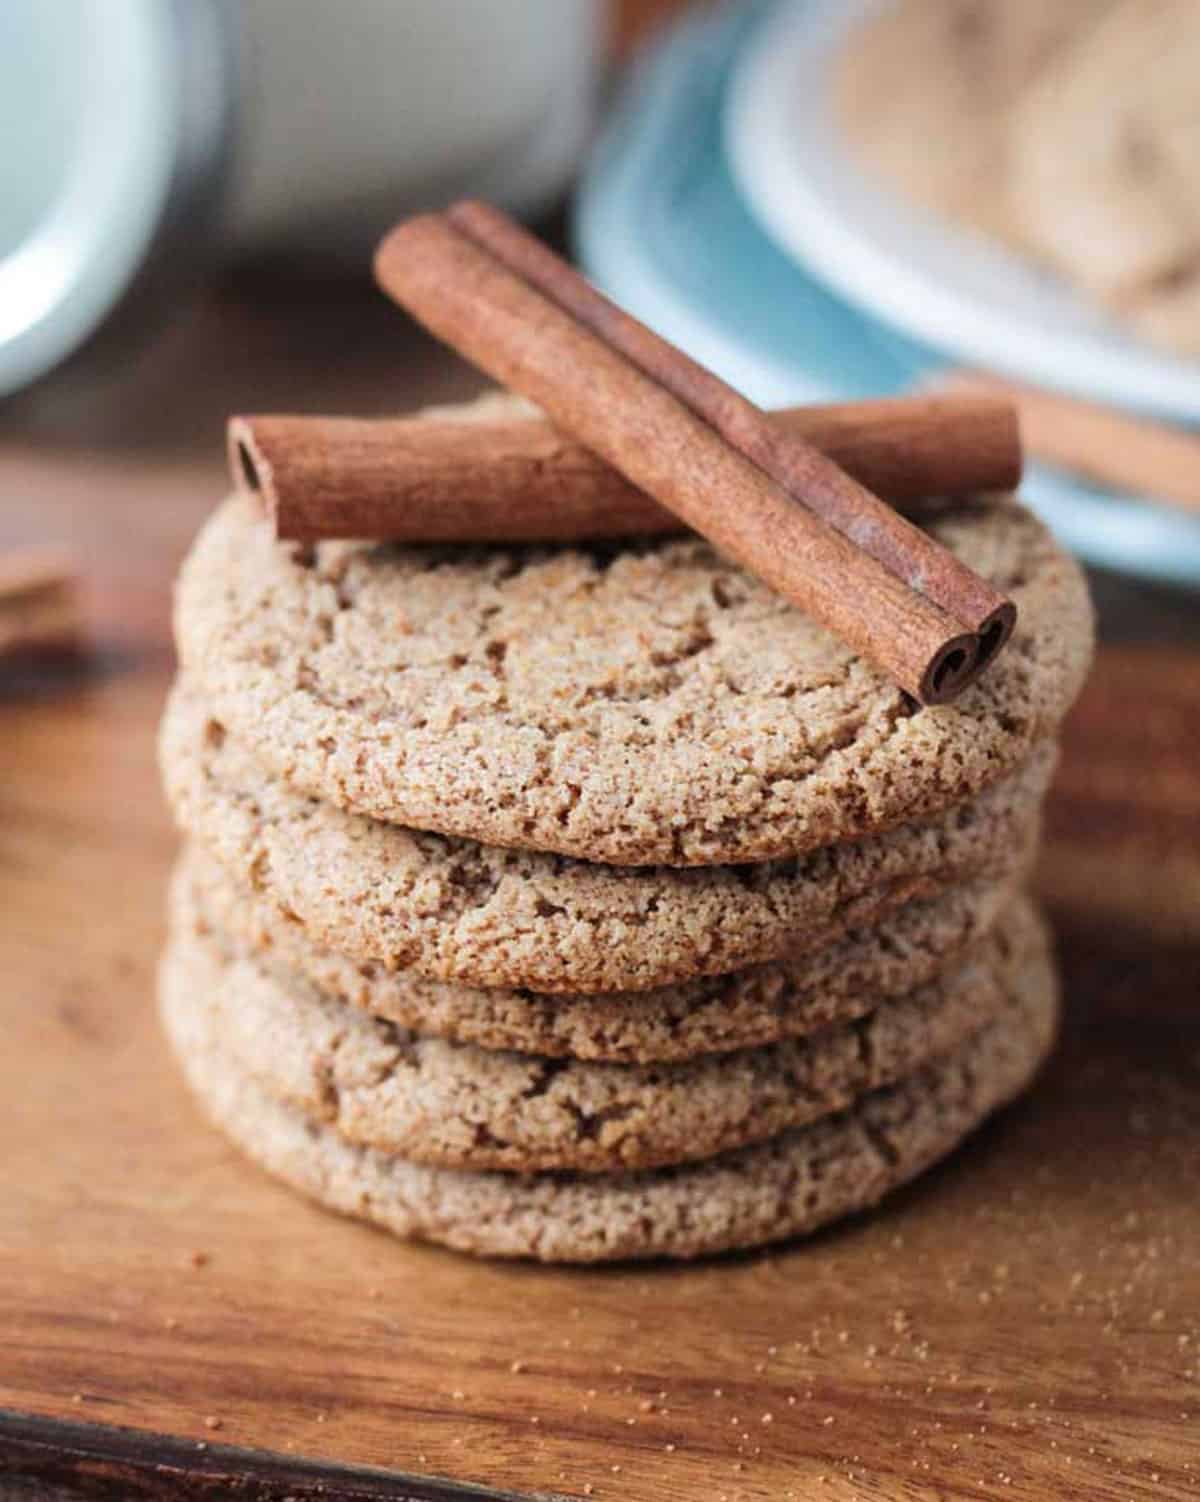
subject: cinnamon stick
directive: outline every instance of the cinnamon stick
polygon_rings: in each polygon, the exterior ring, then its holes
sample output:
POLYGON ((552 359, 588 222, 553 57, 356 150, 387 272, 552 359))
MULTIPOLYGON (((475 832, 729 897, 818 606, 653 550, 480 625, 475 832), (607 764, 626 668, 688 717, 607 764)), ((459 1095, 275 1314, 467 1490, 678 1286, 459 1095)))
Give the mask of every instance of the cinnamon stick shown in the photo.
POLYGON ((640 488, 843 638, 923 703, 944 702, 965 687, 977 667, 977 639, 942 608, 926 598, 793 496, 664 386, 441 215, 425 215, 402 224, 385 239, 376 256, 376 275, 383 288, 431 330, 495 378, 538 404, 550 418, 640 488))
POLYGON ((446 219, 513 272, 580 321, 693 410, 792 495, 977 636, 979 658, 983 664, 1006 643, 1017 621, 1015 606, 935 540, 876 497, 808 443, 773 426, 760 408, 606 298, 551 250, 498 209, 479 201, 462 201, 448 209, 446 219))
POLYGON ((948 388, 1012 402, 1019 417, 1021 434, 1030 452, 1051 463, 1083 475, 1108 488, 1125 491, 1187 511, 1200 514, 1200 434, 1087 401, 993 376, 962 372, 947 378, 948 388))
POLYGON ((77 641, 81 627, 77 595, 77 573, 73 560, 65 553, 53 547, 30 546, 0 552, 0 655, 65 646, 77 641))
MULTIPOLYGON (((364 419, 272 415, 233 417, 228 426, 229 463, 234 484, 261 495, 280 539, 306 542, 352 537, 411 542, 566 541, 679 531, 682 521, 542 416, 475 416, 470 422, 423 416, 394 419, 364 419)), ((806 439, 869 489, 916 515, 947 495, 1015 488, 1020 478, 1021 456, 1014 410, 1008 401, 970 397, 937 399, 913 397, 787 409, 772 415, 772 421, 806 439)))

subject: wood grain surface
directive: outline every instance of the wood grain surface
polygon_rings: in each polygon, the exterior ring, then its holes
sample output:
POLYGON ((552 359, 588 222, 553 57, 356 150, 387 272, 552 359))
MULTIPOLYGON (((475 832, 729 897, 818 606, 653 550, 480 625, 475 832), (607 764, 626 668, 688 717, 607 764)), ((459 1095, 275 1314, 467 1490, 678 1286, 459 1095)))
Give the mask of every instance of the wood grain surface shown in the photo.
POLYGON ((250 1167, 205 1124, 185 1093, 155 1026, 152 991, 172 837, 157 789, 153 730, 172 665, 168 636, 169 582, 188 538, 222 484, 220 418, 228 409, 281 404, 376 412, 465 388, 470 377, 354 302, 317 322, 230 296, 208 307, 125 383, 123 415, 89 425, 43 396, 11 412, 0 445, 0 538, 69 542, 85 559, 90 655, 0 668, 0 1410, 0 1495, 209 1496, 235 1484, 250 1496, 446 1496, 399 1473, 527 1493, 645 1500, 1200 1497, 1200 762, 1200 658, 1195 603, 1101 580, 1106 646, 1073 724, 1050 814, 1042 881, 1059 925, 1070 1009, 1063 1045, 1037 1089, 952 1160, 874 1215, 792 1248, 680 1267, 561 1271, 486 1264, 393 1240, 318 1212, 250 1167), (307 1470, 300 1459, 385 1471, 367 1479, 307 1470), (353 377, 340 375, 330 349, 357 343, 353 377))

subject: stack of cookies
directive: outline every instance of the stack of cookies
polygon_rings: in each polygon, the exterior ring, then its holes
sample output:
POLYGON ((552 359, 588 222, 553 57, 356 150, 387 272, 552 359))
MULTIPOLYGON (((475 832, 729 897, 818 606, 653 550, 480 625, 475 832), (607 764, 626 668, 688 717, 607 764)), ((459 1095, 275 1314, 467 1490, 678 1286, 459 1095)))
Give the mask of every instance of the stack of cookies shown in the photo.
POLYGON ((939 1158, 1030 1080, 1054 1036, 1057 989, 1044 925, 1024 892, 1061 719, 1081 684, 1091 652, 1091 616, 1082 576, 1035 519, 1007 497, 947 506, 931 530, 1018 603, 1018 634, 955 704, 922 709, 833 636, 694 536, 580 547, 279 544, 253 498, 234 496, 207 523, 182 571, 176 610, 181 672, 163 720, 162 762, 169 800, 187 842, 173 878, 161 1005, 174 1050, 206 1111, 254 1160, 321 1203, 397 1231, 477 1253, 570 1261, 700 1254, 787 1238, 867 1206, 939 1158))

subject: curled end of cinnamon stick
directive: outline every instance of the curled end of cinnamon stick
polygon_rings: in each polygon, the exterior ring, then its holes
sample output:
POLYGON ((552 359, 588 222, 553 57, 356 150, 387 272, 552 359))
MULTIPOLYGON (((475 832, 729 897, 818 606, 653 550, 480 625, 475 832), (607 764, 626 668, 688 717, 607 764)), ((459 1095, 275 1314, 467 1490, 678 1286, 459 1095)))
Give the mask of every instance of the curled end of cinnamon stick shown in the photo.
POLYGON ((956 698, 974 679, 982 669, 983 664, 980 658, 980 639, 973 633, 965 633, 948 639, 933 656, 925 669, 918 687, 917 697, 923 705, 945 704, 956 698))
POLYGON ((1013 633, 1017 619, 1017 609, 1014 603, 1006 599, 981 622, 978 631, 950 639, 942 646, 929 663, 919 687, 918 698, 925 705, 945 704, 956 698, 978 677, 1003 648, 1013 633))
POLYGON ((1001 651, 1012 635, 1017 621, 1017 608, 1011 600, 1005 600, 979 625, 978 666, 980 671, 1001 651))
POLYGON ((230 477, 237 490, 260 498, 266 514, 274 524, 277 519, 278 506, 275 491, 272 465, 257 442, 253 422, 247 418, 234 416, 227 423, 227 455, 230 477))

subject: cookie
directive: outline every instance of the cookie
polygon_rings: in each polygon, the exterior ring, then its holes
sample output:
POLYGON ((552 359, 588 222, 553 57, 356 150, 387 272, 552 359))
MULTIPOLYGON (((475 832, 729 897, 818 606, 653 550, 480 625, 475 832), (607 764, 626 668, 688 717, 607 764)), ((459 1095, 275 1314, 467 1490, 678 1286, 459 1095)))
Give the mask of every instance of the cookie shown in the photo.
POLYGON ((233 880, 211 857, 194 847, 185 852, 173 883, 170 909, 175 928, 219 929, 253 950, 262 964, 285 981, 298 974, 332 997, 417 1032, 492 1049, 508 1049, 547 1056, 641 1063, 662 1062, 772 1043, 865 1015, 883 1000, 903 994, 932 979, 989 930, 1012 895, 1012 882, 984 879, 962 885, 930 900, 907 904, 876 925, 852 930, 833 944, 751 969, 647 991, 551 995, 518 988, 475 987, 427 980, 411 971, 394 971, 314 945, 303 926, 233 880))
POLYGON ((831 98, 841 136, 866 171, 886 190, 940 218, 959 221, 1025 251, 1009 202, 1012 113, 1033 83, 1111 6, 1111 0, 1003 0, 889 0, 888 4, 863 9, 864 20, 850 27, 830 69, 831 98))
POLYGON ((1200 196, 1194 186, 1200 123, 1196 76, 1200 47, 1200 11, 1192 0, 1119 0, 1083 30, 1043 68, 1019 103, 1012 121, 1008 155, 1012 214, 1031 249, 1073 283, 1105 303, 1121 318, 1182 355, 1200 355, 1200 196))
POLYGON ((161 757, 169 800, 183 829, 220 859, 240 885, 251 886, 303 925, 312 943, 367 961, 468 985, 529 987, 539 991, 631 991, 742 968, 780 955, 826 945, 848 927, 873 920, 904 902, 981 873, 1001 879, 1016 870, 1036 832, 1039 807, 1053 766, 1054 749, 1041 743, 1023 766, 973 799, 933 818, 856 843, 822 849, 797 858, 746 866, 693 869, 601 866, 543 853, 510 851, 451 837, 420 833, 348 813, 291 791, 261 767, 185 685, 171 695, 162 730, 161 757))
POLYGON ((1013 251, 1052 269, 1140 334, 1183 355, 1200 353, 1200 200, 1192 187, 1200 119, 1195 83, 1200 20, 1193 0, 1004 0, 900 0, 872 8, 865 22, 852 28, 833 69, 833 91, 841 132, 865 168, 885 189, 934 216, 996 239, 1013 251))
POLYGON ((1016 977, 1046 962, 1047 934, 1023 899, 958 968, 908 996, 887 1002, 853 1025, 824 1029, 804 1039, 680 1063, 645 1066, 597 1063, 491 1051, 412 1033, 331 1000, 297 977, 282 983, 242 947, 194 928, 174 931, 162 968, 172 1008, 199 1007, 231 1063, 272 1095, 335 1129, 341 1138, 424 1164, 524 1173, 552 1170, 611 1173, 701 1160, 841 1110, 860 1095, 905 1076, 1020 1007, 1016 977))
POLYGON ((334 1130, 275 1100, 230 1058, 212 1032, 210 1013, 192 1004, 186 986, 163 988, 164 1020, 191 1087, 209 1115, 250 1157, 276 1176, 328 1208, 375 1223, 397 1233, 484 1255, 576 1262, 655 1257, 685 1258, 789 1238, 870 1206, 952 1150, 971 1129, 1026 1086, 1051 1044, 1057 1011, 1054 973, 1043 950, 1015 980, 1019 1005, 954 1052, 898 1084, 862 1098, 845 1112, 697 1165, 618 1176, 470 1172, 425 1166, 347 1143, 334 1130))
POLYGON ((754 861, 792 855, 885 829, 958 803, 1022 765, 1039 742, 1051 738, 1082 682, 1091 655, 1092 616, 1082 572, 1031 514, 1007 498, 972 499, 930 523, 934 536, 1016 601, 1021 616, 1013 639, 975 684, 953 704, 922 709, 835 636, 695 537, 591 548, 412 547, 347 543, 303 547, 275 543, 254 499, 234 496, 221 505, 203 529, 180 572, 175 631, 183 665, 218 723, 268 769, 301 792, 388 821, 503 845, 554 851, 597 862, 690 865, 754 861))

